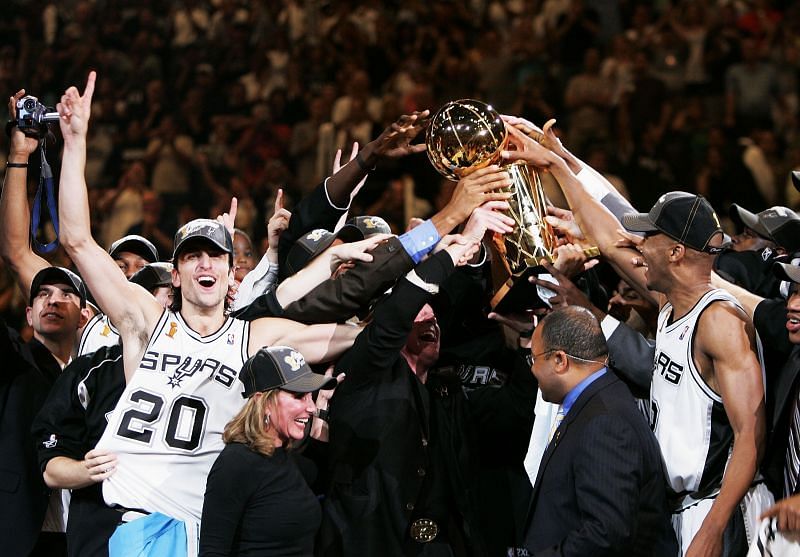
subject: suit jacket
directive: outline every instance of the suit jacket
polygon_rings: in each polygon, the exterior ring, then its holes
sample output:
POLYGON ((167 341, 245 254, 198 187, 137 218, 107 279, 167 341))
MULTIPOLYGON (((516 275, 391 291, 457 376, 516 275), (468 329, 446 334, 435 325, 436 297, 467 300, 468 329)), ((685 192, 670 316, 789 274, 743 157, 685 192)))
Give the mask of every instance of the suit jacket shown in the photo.
POLYGON ((42 526, 49 499, 49 490, 45 484, 37 463, 34 438, 31 433, 31 425, 36 414, 44 402, 50 388, 61 371, 59 364, 45 346, 34 339, 24 344, 15 332, 9 328, 0 320, 0 413, 0 503, 0 537, 3 541, 2 554, 7 555, 28 555, 35 544, 42 526))
POLYGON ((627 387, 609 370, 583 391, 555 433, 544 454, 532 495, 528 529, 525 539, 525 547, 535 556, 675 556, 678 550, 671 524, 660 451, 656 440, 627 387))
POLYGON ((648 398, 652 377, 655 354, 655 343, 647 338, 624 323, 620 323, 607 340, 610 364, 620 377, 638 398, 648 398))

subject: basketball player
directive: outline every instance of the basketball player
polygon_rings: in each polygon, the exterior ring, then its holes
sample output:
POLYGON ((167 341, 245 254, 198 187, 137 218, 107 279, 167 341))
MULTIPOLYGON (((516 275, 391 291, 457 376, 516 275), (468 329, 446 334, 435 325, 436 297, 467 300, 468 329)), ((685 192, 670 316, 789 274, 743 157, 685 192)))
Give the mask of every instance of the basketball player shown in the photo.
POLYGON ((761 483, 751 494, 747 493, 755 479, 765 433, 764 386, 752 322, 732 297, 711 287, 710 276, 714 254, 721 250, 722 231, 715 213, 703 198, 675 191, 662 197, 648 214, 637 214, 622 218, 629 230, 644 233, 644 238, 627 234, 628 246, 619 245, 619 221, 586 191, 561 157, 511 127, 510 132, 520 150, 503 154, 509 160, 520 159, 547 169, 556 177, 580 226, 631 285, 650 299, 657 298, 660 309, 648 416, 662 450, 668 482, 675 494, 673 521, 683 556, 732 554, 749 542, 742 538, 746 522, 752 525, 760 509, 752 505, 752 516, 742 517, 739 505, 744 497, 765 499, 760 504, 768 504, 769 493, 761 483))
POLYGON ((84 176, 87 131, 95 76, 91 72, 83 95, 74 87, 69 87, 58 106, 64 149, 59 199, 63 246, 84 276, 98 303, 117 326, 123 343, 123 362, 127 386, 97 447, 117 454, 116 472, 103 482, 103 496, 108 504, 152 513, 156 511, 185 523, 191 555, 199 523, 206 476, 223 446, 221 435, 225 425, 242 406, 242 385, 236 376, 245 360, 263 346, 279 344, 294 346, 311 362, 332 360, 351 345, 359 329, 335 324, 305 325, 282 319, 262 319, 247 323, 225 316, 225 302, 232 263, 232 238, 222 223, 208 219, 197 219, 181 227, 175 237, 172 280, 175 296, 172 307, 165 311, 143 288, 127 281, 117 265, 91 237, 87 194, 84 176))

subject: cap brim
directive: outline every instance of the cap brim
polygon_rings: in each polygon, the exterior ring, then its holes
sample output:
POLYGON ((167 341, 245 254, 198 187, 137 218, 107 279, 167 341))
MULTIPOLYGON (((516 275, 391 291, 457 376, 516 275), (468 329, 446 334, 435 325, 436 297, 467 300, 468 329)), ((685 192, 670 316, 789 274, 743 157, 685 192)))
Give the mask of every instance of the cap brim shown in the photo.
POLYGON ((366 238, 363 233, 357 226, 350 224, 346 224, 336 233, 335 237, 347 243, 360 241, 366 238))
POLYGON ((110 251, 110 255, 114 258, 121 252, 129 252, 138 255, 150 263, 156 262, 158 259, 157 255, 147 244, 135 239, 131 239, 123 242, 110 251))
POLYGON ((623 215, 621 222, 626 229, 633 232, 644 232, 642 233, 659 231, 658 227, 655 226, 650 219, 648 213, 631 213, 629 214, 623 215))
POLYGON ((310 371, 300 376, 280 387, 280 389, 291 392, 302 393, 313 392, 322 389, 330 389, 336 386, 336 379, 332 377, 327 377, 310 371))
POLYGON ((787 263, 775 262, 772 267, 774 275, 780 279, 796 283, 800 283, 800 266, 788 264, 787 263))
POLYGON ((769 233, 764 227, 759 220, 758 215, 751 212, 736 204, 732 204, 729 211, 729 215, 736 225, 739 232, 741 232, 743 227, 747 227, 755 232, 760 236, 766 239, 771 239, 769 233))
POLYGON ((74 290, 76 295, 80 298, 82 307, 85 307, 87 300, 87 291, 84 283, 78 282, 61 268, 55 266, 51 266, 45 268, 35 275, 31 285, 31 290, 29 294, 29 305, 32 305, 34 296, 43 284, 53 284, 60 283, 70 285, 74 290))

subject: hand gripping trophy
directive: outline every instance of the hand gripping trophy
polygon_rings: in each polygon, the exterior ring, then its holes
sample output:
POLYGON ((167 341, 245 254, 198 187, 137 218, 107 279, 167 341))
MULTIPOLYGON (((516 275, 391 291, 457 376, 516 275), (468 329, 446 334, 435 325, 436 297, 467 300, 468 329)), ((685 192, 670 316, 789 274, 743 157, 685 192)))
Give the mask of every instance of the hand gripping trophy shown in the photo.
MULTIPOLYGON (((511 193, 508 215, 516 221, 513 231, 505 235, 494 234, 493 244, 501 266, 502 283, 497 288, 491 303, 493 309, 502 312, 520 303, 529 307, 539 302, 526 277, 538 268, 542 259, 553 262, 557 238, 546 219, 546 199, 538 172, 523 162, 517 161, 500 167, 511 177, 512 185, 504 190, 511 193)), ((440 174, 455 181, 476 170, 500 162, 501 152, 508 145, 508 135, 505 125, 498 112, 491 106, 477 100, 463 99, 447 103, 432 117, 426 136, 427 151, 430 161, 440 174)))

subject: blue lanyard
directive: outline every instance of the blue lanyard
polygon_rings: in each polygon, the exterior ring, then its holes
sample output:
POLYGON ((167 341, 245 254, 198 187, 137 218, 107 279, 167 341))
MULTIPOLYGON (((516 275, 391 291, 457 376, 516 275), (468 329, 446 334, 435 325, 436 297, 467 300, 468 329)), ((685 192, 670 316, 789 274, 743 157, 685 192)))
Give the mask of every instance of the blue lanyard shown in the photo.
POLYGON ((40 149, 41 169, 39 179, 39 184, 34 198, 32 211, 31 226, 31 237, 33 245, 36 251, 43 253, 51 253, 58 247, 59 225, 57 207, 54 188, 55 186, 51 168, 46 158, 45 144, 46 140, 44 138, 40 143, 40 149), (36 235, 39 228, 41 217, 43 198, 46 203, 50 219, 54 227, 56 238, 51 242, 43 244, 37 240, 36 235))

